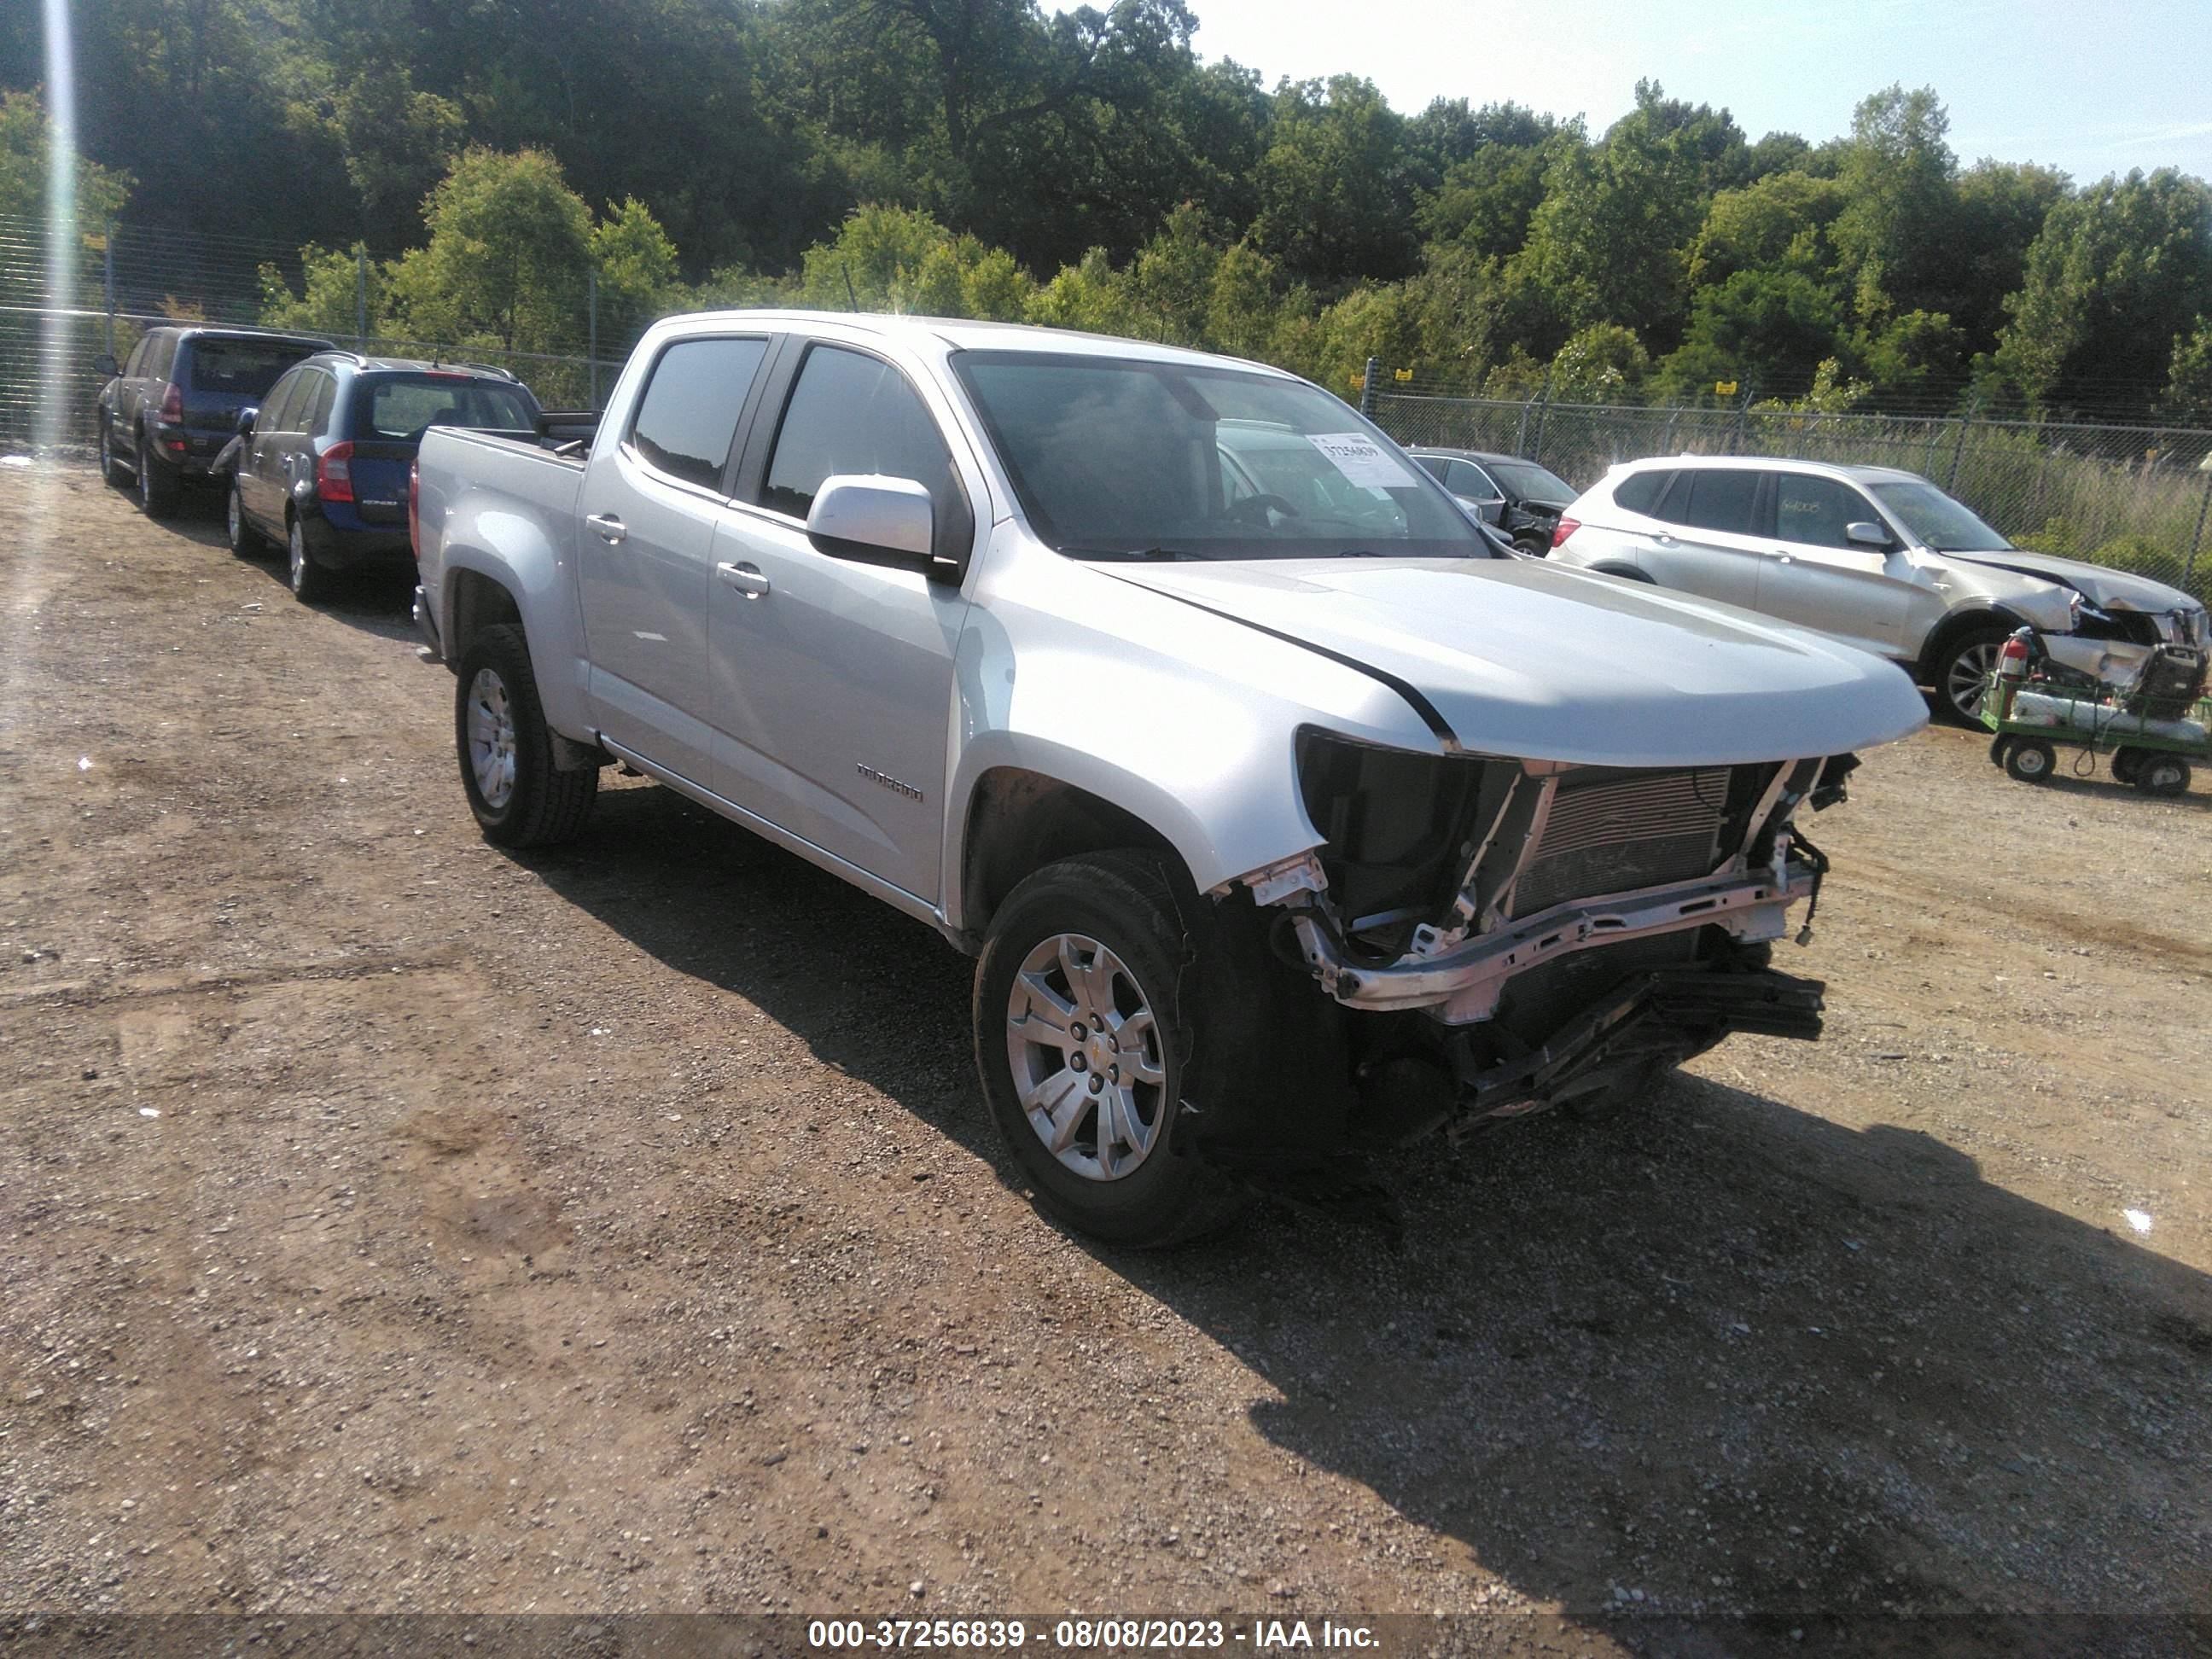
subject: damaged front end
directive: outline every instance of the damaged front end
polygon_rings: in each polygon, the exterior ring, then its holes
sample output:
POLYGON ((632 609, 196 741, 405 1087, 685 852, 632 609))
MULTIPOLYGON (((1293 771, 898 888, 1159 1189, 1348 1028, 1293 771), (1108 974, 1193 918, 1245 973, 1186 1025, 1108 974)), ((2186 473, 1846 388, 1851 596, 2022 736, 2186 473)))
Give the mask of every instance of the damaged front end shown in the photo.
POLYGON ((1741 1030, 1809 1039, 1820 1033, 1821 984, 1774 971, 1766 960, 1795 904, 1814 905, 1826 861, 1792 823, 1800 807, 1832 805, 1856 761, 1850 755, 1693 769, 1625 769, 1384 750, 1310 729, 1300 733, 1297 759, 1304 804, 1323 845, 1242 878, 1255 905, 1272 909, 1279 952, 1296 958, 1340 1005, 1373 1018, 1347 1022, 1360 1093, 1356 1138, 1394 1144, 1449 1121, 1457 1128, 1624 1089, 1741 1030))

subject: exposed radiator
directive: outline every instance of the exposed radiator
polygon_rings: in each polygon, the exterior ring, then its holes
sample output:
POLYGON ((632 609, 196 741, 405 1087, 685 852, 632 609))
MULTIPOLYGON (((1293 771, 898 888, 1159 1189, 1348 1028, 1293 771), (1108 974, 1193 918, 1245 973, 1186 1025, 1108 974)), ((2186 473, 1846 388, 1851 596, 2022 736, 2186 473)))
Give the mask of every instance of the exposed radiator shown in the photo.
POLYGON ((1569 775, 1561 779, 1535 852, 1518 878, 1511 908, 1514 917, 1529 915, 1566 900, 1620 892, 1709 874, 1719 860, 1718 839, 1729 798, 1730 772, 1727 768, 1666 773, 1569 775))

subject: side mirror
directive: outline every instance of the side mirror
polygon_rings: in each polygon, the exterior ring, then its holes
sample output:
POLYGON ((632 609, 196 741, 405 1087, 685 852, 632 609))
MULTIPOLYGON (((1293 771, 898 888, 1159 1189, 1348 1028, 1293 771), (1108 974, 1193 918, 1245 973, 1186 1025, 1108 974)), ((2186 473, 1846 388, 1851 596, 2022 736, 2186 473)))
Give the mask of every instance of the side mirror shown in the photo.
POLYGON ((116 360, 111 354, 102 353, 94 358, 94 367, 98 373, 112 378, 120 372, 116 360))
POLYGON ((1845 526, 1844 533, 1848 544, 1886 552, 1892 549, 1894 542, 1889 533, 1879 525, 1869 521, 1852 521, 1845 526))
POLYGON ((915 480, 877 475, 833 475, 824 479, 814 496, 805 525, 810 540, 822 551, 832 556, 867 560, 893 556, 901 561, 927 561, 932 578, 953 574, 955 566, 933 559, 934 507, 927 489, 915 480))
POLYGON ((237 435, 240 437, 250 435, 254 431, 258 417, 258 406, 249 405, 240 410, 235 418, 234 429, 237 435))

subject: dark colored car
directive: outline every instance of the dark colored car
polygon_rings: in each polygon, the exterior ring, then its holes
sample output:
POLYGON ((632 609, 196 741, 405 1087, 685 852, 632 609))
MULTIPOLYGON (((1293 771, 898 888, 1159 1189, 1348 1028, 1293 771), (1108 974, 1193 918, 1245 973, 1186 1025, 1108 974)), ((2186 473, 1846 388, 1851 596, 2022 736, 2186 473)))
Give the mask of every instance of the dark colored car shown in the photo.
POLYGON ((120 368, 105 356, 96 365, 113 376, 100 393, 98 433, 101 474, 113 485, 132 478, 143 510, 158 519, 175 512, 185 482, 205 475, 234 434, 240 410, 259 403, 285 371, 313 353, 331 349, 325 339, 246 329, 161 325, 149 330, 120 368))
POLYGON ((1408 453, 1485 522, 1494 526, 1522 551, 1540 557, 1550 549, 1553 532, 1565 509, 1581 492, 1538 464, 1510 455, 1460 449, 1417 448, 1408 453))
POLYGON ((303 601, 317 599, 334 572, 362 565, 411 559, 407 511, 410 472, 425 428, 438 423, 536 437, 539 404, 526 387, 507 371, 479 366, 369 357, 342 350, 325 350, 300 362, 277 380, 260 408, 240 413, 236 448, 223 459, 232 477, 228 514, 232 550, 246 556, 272 539, 289 550, 292 589, 303 601))

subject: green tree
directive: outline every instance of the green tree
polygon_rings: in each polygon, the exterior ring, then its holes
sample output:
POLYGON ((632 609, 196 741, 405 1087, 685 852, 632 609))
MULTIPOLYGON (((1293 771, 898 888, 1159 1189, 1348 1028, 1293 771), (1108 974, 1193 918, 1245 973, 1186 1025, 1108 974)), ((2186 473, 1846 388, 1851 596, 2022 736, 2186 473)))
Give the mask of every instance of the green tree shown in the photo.
POLYGON ((477 147, 464 153, 424 203, 428 245, 406 254, 386 272, 393 325, 409 337, 517 349, 572 349, 578 340, 592 246, 592 216, 585 201, 567 185, 557 161, 547 152, 526 149, 509 155, 477 147))
POLYGON ((1689 255, 1690 280, 1699 287, 1717 285, 1742 270, 1790 269, 1826 282, 1835 264, 1829 234, 1845 202, 1844 189, 1838 182, 1794 171, 1769 174, 1742 188, 1721 191, 1714 196, 1689 255))
MULTIPOLYGON (((0 91, 0 217, 44 222, 49 208, 52 125, 37 91, 0 91)), ((131 192, 130 177, 79 156, 75 171, 76 209, 80 226, 93 234, 121 212, 131 192)))
POLYGON ((1688 332, 1681 347, 1663 361, 1661 378, 1672 396, 1703 396, 1714 382, 1735 380, 1769 392, 1787 392, 1810 384, 1820 362, 1833 355, 1843 321, 1838 305, 1830 289, 1801 271, 1753 270, 1737 272, 1725 283, 1698 293, 1688 332))
POLYGON ((2172 169, 2107 179, 2052 206, 2043 230, 2028 250, 2022 289, 2006 306, 2010 316, 1996 362, 2039 410, 2124 414, 2140 408, 2147 386, 2169 383, 2177 344, 2212 307, 2212 185, 2172 169))
POLYGON ((2163 406, 2167 419, 2197 428, 2212 428, 2212 318, 2199 317, 2192 332, 2176 340, 2163 406))
POLYGON ((1844 149, 1838 179, 1846 202, 1831 229, 1844 282, 1852 295, 1854 313, 1863 325, 1877 328, 1893 312, 1919 308, 1948 309, 1952 289, 1953 223, 1957 210, 1956 159, 1947 141, 1948 116, 1931 87, 1908 92, 1894 85, 1861 101, 1854 113, 1851 137, 1844 149))
POLYGON ((1588 326, 1571 337, 1552 361, 1552 396, 1560 401, 1593 403, 1623 402, 1632 398, 1651 369, 1650 356, 1632 331, 1614 324, 1588 326))
POLYGON ((1570 328, 1610 321, 1632 328, 1644 338, 1666 340, 1678 337, 1687 296, 1688 246, 1705 218, 1706 201, 1718 182, 1735 182, 1742 174, 1743 137, 1727 113, 1668 100, 1657 82, 1642 82, 1637 89, 1637 108, 1613 126, 1597 147, 1560 154, 1547 176, 1545 200, 1533 216, 1526 258, 1531 276, 1547 289, 1570 328))
POLYGON ((1322 282, 1342 283, 1361 276, 1390 278, 1412 270, 1419 255, 1411 225, 1413 193, 1401 118, 1393 112, 1370 82, 1340 75, 1327 82, 1286 82, 1276 94, 1270 143, 1256 169, 1259 209, 1249 232, 1255 246, 1293 271, 1322 282))

